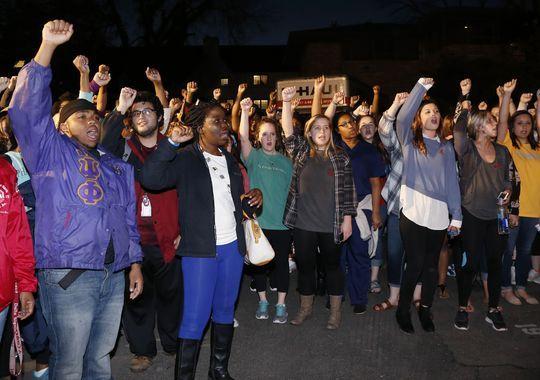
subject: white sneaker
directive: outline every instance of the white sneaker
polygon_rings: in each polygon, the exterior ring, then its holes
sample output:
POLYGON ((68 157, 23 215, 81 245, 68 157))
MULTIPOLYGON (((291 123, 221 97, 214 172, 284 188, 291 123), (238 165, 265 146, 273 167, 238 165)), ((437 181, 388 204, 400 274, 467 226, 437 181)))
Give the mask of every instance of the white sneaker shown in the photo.
POLYGON ((531 269, 528 275, 528 282, 532 282, 539 278, 540 277, 540 273, 535 270, 536 269, 531 269))
POLYGON ((515 266, 512 266, 511 269, 511 283, 512 285, 516 285, 515 274, 515 266))

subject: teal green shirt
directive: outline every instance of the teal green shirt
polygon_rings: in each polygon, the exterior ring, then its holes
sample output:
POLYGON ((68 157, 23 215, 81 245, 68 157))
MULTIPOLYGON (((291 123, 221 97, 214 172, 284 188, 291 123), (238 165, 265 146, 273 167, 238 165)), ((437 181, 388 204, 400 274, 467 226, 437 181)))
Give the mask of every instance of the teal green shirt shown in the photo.
POLYGON ((263 207, 262 212, 258 219, 260 225, 263 229, 276 230, 285 230, 289 229, 283 223, 284 212, 293 169, 291 161, 286 157, 279 153, 272 155, 267 154, 261 149, 252 149, 246 161, 246 165, 250 181, 250 185, 251 189, 258 188, 263 192, 263 207))

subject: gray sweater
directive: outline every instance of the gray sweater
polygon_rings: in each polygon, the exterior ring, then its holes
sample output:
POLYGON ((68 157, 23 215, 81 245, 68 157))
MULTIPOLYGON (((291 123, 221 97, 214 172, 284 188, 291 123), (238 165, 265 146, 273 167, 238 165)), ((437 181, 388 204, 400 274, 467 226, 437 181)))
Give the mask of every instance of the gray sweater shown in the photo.
POLYGON ((427 90, 422 84, 417 83, 399 112, 397 117, 396 128, 397 135, 402 147, 404 163, 402 179, 402 184, 426 196, 446 203, 453 220, 462 221, 460 190, 457 173, 454 148, 450 142, 430 139, 424 139, 427 155, 422 154, 413 144, 413 132, 411 127, 415 115, 427 90))

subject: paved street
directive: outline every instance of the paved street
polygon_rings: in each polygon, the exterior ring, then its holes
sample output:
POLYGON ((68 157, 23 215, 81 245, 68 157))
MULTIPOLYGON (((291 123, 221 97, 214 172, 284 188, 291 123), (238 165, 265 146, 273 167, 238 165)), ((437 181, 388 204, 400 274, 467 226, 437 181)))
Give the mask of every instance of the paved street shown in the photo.
MULTIPOLYGON (((496 333, 484 320, 481 290, 477 286, 473 293, 473 303, 477 311, 471 314, 470 330, 466 332, 457 331, 452 325, 455 312, 456 292, 454 279, 449 279, 451 298, 447 300, 436 300, 434 311, 437 330, 435 334, 424 334, 415 316, 416 335, 408 336, 399 331, 395 322, 393 311, 378 313, 369 310, 365 315, 353 315, 350 306, 345 306, 342 328, 336 331, 328 331, 324 329, 328 313, 324 306, 323 298, 317 298, 314 317, 299 328, 291 325, 272 325, 271 320, 260 321, 253 318, 257 300, 255 293, 249 292, 247 277, 244 282, 236 316, 241 325, 236 329, 230 370, 235 379, 398 379, 402 378, 421 379, 540 379, 540 306, 527 305, 518 307, 503 303, 505 317, 510 330, 505 333, 496 333), (534 325, 521 328, 515 325, 534 325)), ((115 379, 172 379, 174 366, 174 359, 159 353, 153 367, 144 374, 136 375, 129 372, 128 366, 130 355, 125 340, 121 339, 118 350, 112 362, 115 379)), ((206 338, 201 351, 197 379, 206 379, 210 342, 206 338)), ((289 299, 291 316, 297 310, 296 294, 289 299)), ((383 295, 370 295, 370 304, 382 301, 383 295)), ((531 292, 540 298, 540 285, 533 284, 531 292)), ((294 289, 295 278, 290 289, 294 289)), ((277 294, 271 293, 273 300, 277 294)))
MULTIPOLYGON (((365 315, 353 315, 350 306, 345 306, 342 328, 336 331, 328 331, 324 329, 328 313, 324 306, 324 298, 317 298, 314 317, 302 326, 282 325, 273 325, 270 320, 262 321, 255 320, 256 294, 249 292, 247 277, 244 282, 236 316, 241 325, 236 329, 230 370, 235 379, 480 379, 540 379, 540 306, 513 306, 503 303, 504 315, 510 330, 505 333, 496 333, 484 320, 481 290, 477 287, 473 291, 473 303, 477 311, 471 314, 470 330, 466 332, 457 331, 452 325, 455 312, 456 292, 454 279, 449 279, 451 298, 447 300, 437 299, 434 307, 436 334, 423 333, 415 315, 413 319, 417 333, 410 337, 398 331, 393 311, 378 313, 369 310, 365 315)), ((174 359, 161 353, 157 357, 152 368, 143 374, 134 374, 129 371, 130 352, 123 336, 112 362, 114 378, 118 380, 130 379, 159 380, 173 379, 174 359)), ((209 342, 207 337, 202 347, 198 369, 197 379, 205 379, 208 366, 209 342)), ((296 295, 290 296, 290 315, 294 314, 297 308, 296 295)), ((383 295, 370 295, 370 304, 382 301, 383 295)), ((540 285, 532 284, 531 292, 540 298, 540 285)), ((275 301, 276 293, 271 293, 271 303, 275 301)), ((292 290, 296 281, 293 275, 292 290)))

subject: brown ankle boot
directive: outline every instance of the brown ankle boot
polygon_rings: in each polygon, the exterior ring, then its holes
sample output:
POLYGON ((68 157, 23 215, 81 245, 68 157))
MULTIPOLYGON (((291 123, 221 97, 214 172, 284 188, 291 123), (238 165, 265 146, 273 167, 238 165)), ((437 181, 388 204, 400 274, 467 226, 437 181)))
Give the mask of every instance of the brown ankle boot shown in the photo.
POLYGON ((341 319, 341 312, 342 296, 329 296, 330 302, 330 314, 326 328, 330 330, 334 330, 340 327, 341 319))
POLYGON ((295 317, 290 323, 294 325, 300 325, 307 319, 312 315, 313 308, 314 296, 313 295, 305 296, 300 294, 300 309, 295 317))

